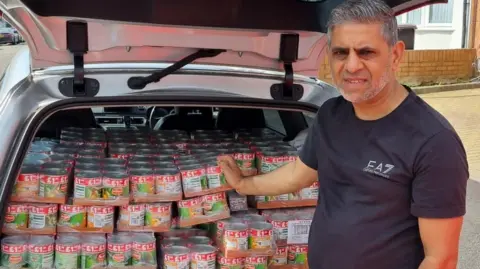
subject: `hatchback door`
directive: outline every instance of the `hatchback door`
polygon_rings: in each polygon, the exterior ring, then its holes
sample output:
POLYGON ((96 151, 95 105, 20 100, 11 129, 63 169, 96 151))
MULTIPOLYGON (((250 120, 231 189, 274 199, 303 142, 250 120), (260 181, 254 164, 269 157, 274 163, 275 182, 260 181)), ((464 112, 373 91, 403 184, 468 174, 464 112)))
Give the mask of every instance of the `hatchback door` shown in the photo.
MULTIPOLYGON (((298 51, 293 67, 295 74, 316 76, 319 65, 325 55, 326 39, 324 35, 329 14, 343 0, 264 0, 260 1, 242 0, 209 0, 205 1, 189 0, 88 0, 76 1, 54 0, 0 0, 0 10, 4 11, 4 16, 23 36, 31 50, 32 68, 37 69, 59 65, 72 64, 72 58, 67 46, 66 20, 78 19, 86 22, 88 26, 88 52, 85 56, 85 63, 137 62, 170 62, 177 61, 201 48, 226 50, 226 52, 214 57, 198 59, 197 63, 215 64, 266 69, 283 72, 284 67, 280 60, 281 35, 286 33, 298 35, 298 51)), ((388 4, 399 14, 421 6, 433 3, 446 3, 448 0, 387 0, 388 4)))

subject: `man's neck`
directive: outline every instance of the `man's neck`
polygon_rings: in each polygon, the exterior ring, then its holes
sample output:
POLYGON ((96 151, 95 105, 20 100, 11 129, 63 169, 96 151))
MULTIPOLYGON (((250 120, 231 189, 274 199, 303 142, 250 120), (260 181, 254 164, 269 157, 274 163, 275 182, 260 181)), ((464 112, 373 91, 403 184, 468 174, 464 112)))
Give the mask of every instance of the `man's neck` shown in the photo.
POLYGON ((384 89, 376 96, 372 99, 361 103, 353 104, 354 109, 357 117, 362 120, 377 120, 386 116, 396 109, 406 98, 408 95, 408 91, 400 84, 395 80, 390 83, 386 85, 384 89))

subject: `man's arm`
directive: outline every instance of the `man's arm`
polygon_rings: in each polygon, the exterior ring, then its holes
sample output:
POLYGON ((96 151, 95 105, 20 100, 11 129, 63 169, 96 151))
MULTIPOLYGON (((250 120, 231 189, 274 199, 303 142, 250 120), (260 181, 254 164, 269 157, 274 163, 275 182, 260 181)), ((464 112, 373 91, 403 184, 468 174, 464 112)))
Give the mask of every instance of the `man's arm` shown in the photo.
POLYGON ((463 217, 454 217, 456 218, 440 219, 419 218, 419 223, 421 238, 424 245, 425 253, 425 258, 419 269, 457 269, 459 239, 463 222, 463 217))
POLYGON ((466 154, 459 137, 452 130, 444 130, 437 134, 427 141, 420 151, 415 164, 415 176, 412 186, 412 203, 411 208, 412 214, 418 217, 420 234, 425 252, 425 258, 419 269, 456 269, 458 257, 459 241, 464 215, 466 211, 466 188, 469 175, 466 154))
POLYGON ((238 193, 245 195, 277 195, 295 192, 304 188, 311 186, 317 180, 317 171, 307 166, 298 158, 293 162, 287 164, 270 173, 244 178, 239 177, 240 170, 235 171, 236 163, 232 158, 222 158, 221 160, 229 163, 227 169, 224 164, 222 167, 226 176, 228 182, 235 188, 238 193), (239 178, 236 180, 231 180, 235 178, 239 178), (238 183, 232 183, 232 181, 238 183))
POLYGON ((314 119, 314 123, 310 126, 309 131, 299 155, 295 162, 288 163, 272 172, 265 174, 249 177, 244 177, 232 157, 225 156, 220 158, 219 162, 222 169, 229 184, 238 192, 244 195, 277 195, 295 192, 310 186, 318 180, 317 168, 318 164, 319 140, 318 135, 320 123, 320 111, 314 119))

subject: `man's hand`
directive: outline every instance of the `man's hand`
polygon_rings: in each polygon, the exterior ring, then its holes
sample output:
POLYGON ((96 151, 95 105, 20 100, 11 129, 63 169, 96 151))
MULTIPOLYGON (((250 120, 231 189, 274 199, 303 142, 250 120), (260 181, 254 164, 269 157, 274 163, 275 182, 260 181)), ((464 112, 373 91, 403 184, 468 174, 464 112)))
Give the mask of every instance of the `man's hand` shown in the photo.
POLYGON ((226 179, 230 186, 237 190, 241 188, 241 185, 244 179, 243 173, 232 156, 226 155, 222 156, 221 155, 218 159, 219 164, 224 174, 226 179))
POLYGON ((429 218, 419 218, 419 225, 421 238, 425 249, 425 258, 419 268, 420 269, 456 269, 457 265, 459 244, 459 238, 463 221, 463 217, 459 217, 455 218, 435 219, 429 218))
POLYGON ((291 162, 269 173, 255 176, 248 177, 244 175, 234 160, 231 156, 222 156, 218 158, 219 164, 225 176, 228 183, 239 193, 245 195, 278 195, 296 192, 311 185, 318 180, 317 171, 304 164, 298 157, 295 162, 291 162))

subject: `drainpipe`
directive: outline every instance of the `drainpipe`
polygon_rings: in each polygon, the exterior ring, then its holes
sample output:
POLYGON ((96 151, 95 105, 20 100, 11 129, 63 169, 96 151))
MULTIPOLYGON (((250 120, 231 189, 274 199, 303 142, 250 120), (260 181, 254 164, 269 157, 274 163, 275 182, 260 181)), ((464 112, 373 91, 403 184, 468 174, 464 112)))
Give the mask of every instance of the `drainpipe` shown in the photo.
MULTIPOLYGON (((470 0, 464 0, 463 7, 463 13, 462 32, 462 48, 466 48, 466 46, 468 42, 468 38, 467 34, 470 29, 469 24, 468 18, 470 17, 470 0)), ((475 1, 477 0, 473 0, 475 1)))
POLYGON ((476 34, 477 28, 476 30, 477 12, 478 0, 472 0, 470 7, 470 20, 469 35, 469 39, 468 48, 474 48, 476 47, 475 40, 476 34))

